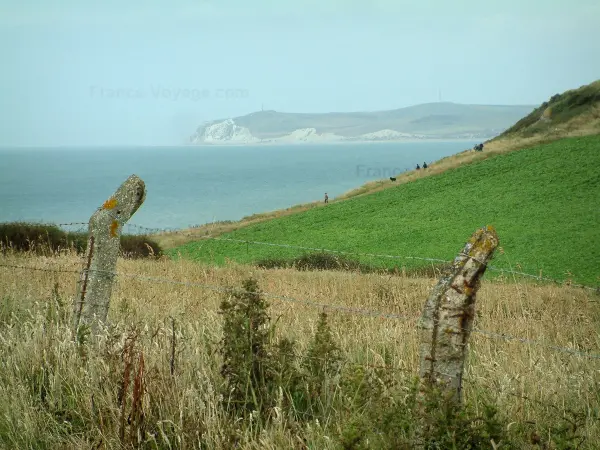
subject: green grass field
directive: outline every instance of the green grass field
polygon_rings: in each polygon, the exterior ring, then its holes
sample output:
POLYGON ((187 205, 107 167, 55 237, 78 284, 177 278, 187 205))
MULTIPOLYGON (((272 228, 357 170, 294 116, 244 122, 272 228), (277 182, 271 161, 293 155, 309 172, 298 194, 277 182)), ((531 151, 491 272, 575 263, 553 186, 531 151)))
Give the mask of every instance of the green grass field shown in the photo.
MULTIPOLYGON (((560 280, 571 279, 575 282, 597 285, 600 281, 600 135, 566 139, 492 158, 376 193, 262 223, 225 234, 220 237, 354 252, 426 257, 452 260, 476 228, 492 224, 498 232, 501 248, 493 262, 494 266, 526 272, 560 280)), ((172 249, 170 255, 222 264, 229 260, 247 264, 266 258, 293 258, 307 252, 301 250, 210 240, 202 240, 172 249)), ((409 267, 431 264, 421 261, 368 257, 357 257, 363 262, 382 267, 404 266, 409 267)))

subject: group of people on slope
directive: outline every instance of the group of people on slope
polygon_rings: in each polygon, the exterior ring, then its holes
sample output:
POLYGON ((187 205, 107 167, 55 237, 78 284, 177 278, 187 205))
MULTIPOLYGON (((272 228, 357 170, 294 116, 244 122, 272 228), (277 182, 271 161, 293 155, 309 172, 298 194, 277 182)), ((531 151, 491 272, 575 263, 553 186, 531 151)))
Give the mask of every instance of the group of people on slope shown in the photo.
MULTIPOLYGON (((324 198, 324 203, 327 204, 329 203, 329 198, 327 193, 325 193, 324 198)), ((424 161, 422 168, 425 169, 429 168, 428 167, 427 163, 425 162, 424 161)), ((418 164, 417 163, 416 170, 420 170, 421 168, 421 166, 418 164)), ((396 178, 394 177, 390 177, 391 182, 392 181, 396 181, 396 178)))
MULTIPOLYGON (((483 151, 484 144, 480 142, 480 144, 475 145, 473 149, 476 151, 483 151)), ((426 169, 429 167, 425 161, 422 166, 422 167, 418 164, 417 163, 416 170, 420 170, 421 168, 426 169)), ((327 193, 325 193, 324 201, 325 205, 329 203, 329 198, 327 193)), ((396 177, 390 177, 391 182, 392 181, 396 181, 396 177)))

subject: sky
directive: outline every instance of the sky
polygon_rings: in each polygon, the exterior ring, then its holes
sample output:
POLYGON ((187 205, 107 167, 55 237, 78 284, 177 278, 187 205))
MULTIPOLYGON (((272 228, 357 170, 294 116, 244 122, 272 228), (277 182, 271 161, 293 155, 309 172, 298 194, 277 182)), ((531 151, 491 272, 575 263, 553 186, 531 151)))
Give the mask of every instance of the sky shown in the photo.
POLYGON ((201 122, 238 116, 265 109, 287 112, 314 112, 386 110, 440 100, 472 104, 540 104, 554 94, 600 79, 600 3, 596 0, 453 0, 301 0, 103 0, 0 0, 0 146, 175 145, 185 143, 201 122))

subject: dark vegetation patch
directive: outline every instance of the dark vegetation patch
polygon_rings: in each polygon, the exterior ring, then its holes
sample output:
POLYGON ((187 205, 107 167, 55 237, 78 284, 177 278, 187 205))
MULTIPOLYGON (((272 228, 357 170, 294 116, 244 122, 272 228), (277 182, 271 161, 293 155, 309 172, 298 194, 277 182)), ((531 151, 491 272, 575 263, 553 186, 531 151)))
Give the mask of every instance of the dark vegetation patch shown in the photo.
MULTIPOLYGON (((0 223, 0 247, 4 253, 9 250, 20 252, 25 252, 49 256, 65 250, 72 250, 79 254, 85 253, 87 245, 88 232, 71 232, 65 231, 55 225, 21 222, 0 223)), ((132 258, 142 258, 162 255, 162 248, 150 237, 143 235, 126 235, 121 235, 121 253, 123 257, 132 258)))
POLYGON ((293 258, 282 258, 274 257, 261 259, 253 263, 258 267, 266 269, 273 269, 290 268, 302 271, 316 271, 323 270, 356 272, 364 274, 373 273, 421 277, 429 277, 433 278, 437 277, 448 268, 451 264, 445 265, 438 263, 434 265, 417 267, 408 267, 401 265, 397 265, 393 267, 384 267, 361 262, 360 260, 325 252, 319 252, 315 253, 306 253, 300 256, 293 258))

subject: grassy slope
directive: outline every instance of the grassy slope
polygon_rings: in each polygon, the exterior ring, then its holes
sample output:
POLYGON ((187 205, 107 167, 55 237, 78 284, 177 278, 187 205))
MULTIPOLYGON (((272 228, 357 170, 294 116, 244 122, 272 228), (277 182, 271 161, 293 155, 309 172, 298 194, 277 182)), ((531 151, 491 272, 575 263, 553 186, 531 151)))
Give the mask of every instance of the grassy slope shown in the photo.
MULTIPOLYGON (((600 80, 556 96, 554 96, 533 112, 519 121, 500 136, 486 143, 484 152, 465 151, 433 163, 427 171, 413 171, 398 175, 396 183, 385 180, 369 182, 333 200, 333 202, 342 201, 352 197, 363 196, 422 178, 439 174, 451 169, 509 152, 526 148, 538 144, 552 142, 562 138, 595 135, 600 133, 600 80), (550 113, 544 114, 550 104, 550 113), (539 121, 543 115, 545 120, 539 121)), ((164 233, 154 236, 163 248, 172 248, 209 234, 214 236, 280 217, 301 213, 305 211, 323 206, 321 202, 295 205, 286 209, 267 212, 246 217, 239 221, 210 224, 176 233, 164 233)))
MULTIPOLYGON (((514 266, 531 273, 543 270, 544 275, 563 279, 570 270, 575 281, 594 284, 600 275, 600 208, 597 203, 600 196, 600 136, 565 139, 526 150, 514 152, 451 170, 366 196, 351 199, 290 216, 272 220, 227 233, 223 237, 283 243, 337 250, 434 257, 452 259, 476 227, 489 224, 496 226, 505 255, 498 255, 494 264, 503 267, 514 266)), ((297 250, 260 246, 250 246, 247 253, 246 245, 213 241, 191 242, 173 251, 194 259, 223 262, 226 257, 243 263, 266 257, 289 257, 299 255, 297 250)), ((393 260, 368 261, 389 266, 393 260)))
POLYGON ((403 132, 438 136, 448 134, 488 132, 492 130, 502 130, 533 110, 535 106, 521 105, 467 105, 442 102, 418 105, 389 111, 313 114, 307 113, 286 113, 274 111, 261 111, 235 118, 236 124, 249 128, 254 136, 265 139, 283 136, 297 129, 308 128, 316 128, 319 133, 334 133, 342 136, 351 137, 384 129, 390 129, 403 132))
POLYGON ((556 131, 557 124, 564 124, 571 122, 571 128, 594 127, 600 132, 600 79, 589 84, 553 96, 533 111, 505 131, 501 136, 514 136, 529 137, 540 134, 547 134, 556 131))

